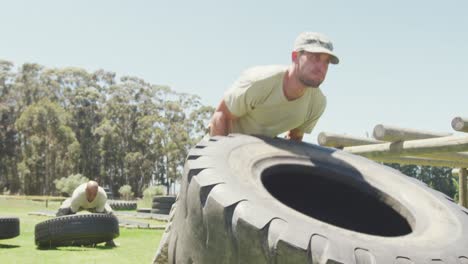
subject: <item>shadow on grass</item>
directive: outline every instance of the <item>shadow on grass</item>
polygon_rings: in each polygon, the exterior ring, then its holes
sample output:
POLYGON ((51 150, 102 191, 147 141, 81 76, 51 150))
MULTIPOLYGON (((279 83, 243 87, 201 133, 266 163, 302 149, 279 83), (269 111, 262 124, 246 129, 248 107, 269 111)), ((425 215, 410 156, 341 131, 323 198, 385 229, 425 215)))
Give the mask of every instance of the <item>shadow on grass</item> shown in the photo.
POLYGON ((73 251, 86 251, 95 249, 102 250, 107 250, 114 249, 115 247, 103 245, 97 245, 95 246, 77 246, 57 247, 37 247, 37 250, 45 251, 49 250, 68 251, 72 252, 73 251))
POLYGON ((11 248, 17 248, 21 246, 17 245, 13 245, 5 244, 0 244, 0 248, 6 248, 4 249, 11 248))

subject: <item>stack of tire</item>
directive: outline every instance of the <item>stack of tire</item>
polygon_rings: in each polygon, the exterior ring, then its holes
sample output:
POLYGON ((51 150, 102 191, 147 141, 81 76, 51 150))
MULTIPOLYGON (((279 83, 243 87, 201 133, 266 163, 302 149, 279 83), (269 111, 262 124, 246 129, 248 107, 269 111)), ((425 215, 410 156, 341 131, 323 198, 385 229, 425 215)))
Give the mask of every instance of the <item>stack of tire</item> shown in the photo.
POLYGON ((19 235, 20 231, 19 224, 19 219, 15 217, 0 217, 0 239, 6 239, 13 238, 19 235))
POLYGON ((113 193, 111 189, 109 187, 105 187, 103 188, 106 193, 107 197, 107 199, 113 199, 114 197, 113 198, 113 193))
POLYGON ((172 206, 175 202, 176 200, 176 196, 155 196, 153 199, 152 208, 151 213, 158 214, 164 214, 168 215, 170 211, 172 206))
POLYGON ((115 200, 108 200, 108 203, 110 207, 114 210, 136 210, 137 208, 137 202, 135 201, 116 200, 115 200))

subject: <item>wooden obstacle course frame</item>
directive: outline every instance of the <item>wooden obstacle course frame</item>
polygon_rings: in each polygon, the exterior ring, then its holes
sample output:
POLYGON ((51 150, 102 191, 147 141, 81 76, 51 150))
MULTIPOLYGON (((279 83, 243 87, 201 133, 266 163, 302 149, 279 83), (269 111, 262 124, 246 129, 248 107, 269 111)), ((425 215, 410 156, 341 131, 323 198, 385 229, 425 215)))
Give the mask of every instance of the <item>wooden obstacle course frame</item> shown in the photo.
MULTIPOLYGON (((452 171, 452 175, 459 177, 459 204, 468 208, 467 176, 468 160, 468 135, 454 135, 450 133, 438 133, 379 124, 374 129, 373 133, 374 139, 351 136, 325 132, 321 132, 318 136, 318 145, 338 148, 351 153, 363 156, 378 162, 420 165, 426 166, 447 167, 456 168, 452 171)), ((455 117, 451 123, 453 129, 460 132, 468 132, 468 118, 455 117)))

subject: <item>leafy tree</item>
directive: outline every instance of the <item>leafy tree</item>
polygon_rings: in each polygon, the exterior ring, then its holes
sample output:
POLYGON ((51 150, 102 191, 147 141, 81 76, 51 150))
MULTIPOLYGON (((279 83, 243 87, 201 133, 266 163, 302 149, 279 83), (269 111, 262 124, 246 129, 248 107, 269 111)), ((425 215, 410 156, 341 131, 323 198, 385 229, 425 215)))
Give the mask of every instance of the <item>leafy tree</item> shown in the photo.
POLYGON ((152 203, 152 201, 153 197, 166 194, 165 187, 166 186, 159 185, 155 186, 150 186, 143 190, 143 199, 144 203, 150 206, 152 203))
POLYGON ((69 175, 73 170, 74 164, 73 157, 74 152, 78 151, 79 145, 71 128, 68 126, 70 117, 60 106, 46 99, 43 99, 37 103, 31 105, 24 111, 16 122, 16 126, 18 130, 21 141, 21 147, 22 159, 18 166, 19 176, 23 183, 25 194, 49 194, 52 189, 52 181, 63 175, 69 175))
POLYGON ((411 165, 389 164, 385 164, 400 171, 404 174, 422 181, 432 188, 441 192, 445 194, 450 197, 455 197, 458 192, 458 186, 453 183, 458 179, 454 178, 451 173, 452 168, 442 167, 423 166, 411 165))
POLYGON ((80 149, 77 167, 78 171, 81 173, 95 177, 99 180, 100 172, 99 136, 95 133, 97 128, 102 119, 102 108, 103 96, 98 92, 96 88, 90 87, 80 87, 73 90, 72 96, 70 100, 70 109, 69 111, 72 115, 72 127, 77 139, 80 143, 80 149))
POLYGON ((177 93, 166 86, 154 85, 136 77, 124 76, 117 81, 115 73, 100 70, 91 72, 78 68, 47 68, 35 63, 25 63, 15 72, 12 63, 0 60, 0 189, 6 188, 15 193, 20 192, 28 194, 48 194, 54 191, 54 180, 62 178, 66 175, 80 174, 92 178, 116 191, 119 185, 130 185, 137 195, 142 195, 144 187, 163 183, 167 188, 180 177, 187 152, 206 132, 206 126, 214 108, 201 105, 199 96, 177 93))
POLYGON ((145 189, 144 188, 143 194, 143 198, 146 199, 148 198, 151 199, 155 196, 162 195, 166 194, 165 193, 165 189, 164 186, 160 185, 156 185, 158 186, 150 186, 145 189))
POLYGON ((89 179, 80 174, 73 174, 67 177, 63 177, 59 179, 54 180, 54 183, 57 190, 68 195, 69 196, 71 196, 74 190, 80 185, 89 181, 89 179))
POLYGON ((134 192, 133 194, 132 189, 130 185, 123 185, 125 186, 121 186, 119 190, 119 193, 124 200, 129 200, 133 199, 134 192))
POLYGON ((20 188, 20 182, 18 176, 16 163, 18 163, 19 156, 17 145, 18 147, 17 132, 15 126, 17 115, 16 106, 17 108, 16 94, 14 88, 15 73, 12 73, 13 63, 6 61, 0 60, 0 189, 7 189, 15 194, 20 188))

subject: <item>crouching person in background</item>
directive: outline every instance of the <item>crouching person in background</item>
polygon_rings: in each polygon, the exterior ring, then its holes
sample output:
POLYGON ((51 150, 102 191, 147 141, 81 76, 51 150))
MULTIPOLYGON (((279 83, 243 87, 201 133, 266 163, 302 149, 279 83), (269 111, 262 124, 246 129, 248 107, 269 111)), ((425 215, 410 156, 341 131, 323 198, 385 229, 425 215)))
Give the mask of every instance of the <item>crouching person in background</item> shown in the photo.
MULTIPOLYGON (((89 181, 78 186, 73 192, 72 196, 64 201, 58 210, 56 214, 57 217, 62 216, 71 215, 83 210, 86 210, 93 213, 98 213, 113 214, 112 209, 107 202, 107 196, 103 188, 99 186, 96 181, 89 181)), ((110 246, 115 247, 116 245, 113 240, 106 242, 106 246, 110 246)))

